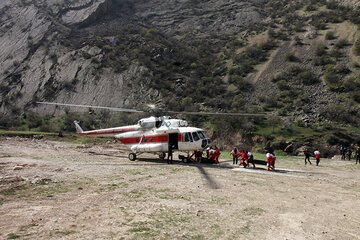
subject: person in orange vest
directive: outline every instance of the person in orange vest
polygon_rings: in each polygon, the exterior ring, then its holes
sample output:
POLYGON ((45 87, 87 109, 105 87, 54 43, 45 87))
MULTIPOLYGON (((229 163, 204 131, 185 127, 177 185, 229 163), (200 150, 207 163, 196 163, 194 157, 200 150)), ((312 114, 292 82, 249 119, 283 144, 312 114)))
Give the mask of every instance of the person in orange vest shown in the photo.
POLYGON ((216 145, 215 146, 215 164, 218 164, 219 162, 219 158, 220 154, 221 154, 219 149, 218 149, 216 145))
POLYGON ((275 165, 276 155, 272 152, 268 152, 266 155, 267 159, 267 163, 268 171, 273 170, 275 170, 275 165))
POLYGON ((242 150, 241 154, 241 158, 240 165, 243 165, 245 169, 248 165, 248 156, 245 150, 242 150))
POLYGON ((233 157, 233 164, 238 164, 239 151, 238 150, 235 146, 234 148, 230 153, 233 157))
POLYGON ((318 166, 320 161, 320 153, 319 149, 316 149, 314 152, 314 153, 316 160, 316 166, 318 166))

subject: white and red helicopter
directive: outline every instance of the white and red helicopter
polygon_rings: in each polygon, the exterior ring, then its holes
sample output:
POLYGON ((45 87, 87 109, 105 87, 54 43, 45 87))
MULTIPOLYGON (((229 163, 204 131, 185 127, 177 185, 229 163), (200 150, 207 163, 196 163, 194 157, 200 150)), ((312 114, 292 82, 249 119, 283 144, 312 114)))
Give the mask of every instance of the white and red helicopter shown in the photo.
MULTIPOLYGON (((126 146, 131 150, 128 157, 132 161, 136 160, 137 156, 143 153, 153 153, 158 154, 160 159, 164 159, 169 146, 171 144, 174 151, 183 152, 187 154, 187 157, 181 157, 184 162, 188 162, 189 158, 190 152, 206 148, 211 142, 210 138, 206 135, 204 130, 196 127, 189 127, 187 121, 179 119, 172 119, 168 116, 141 118, 136 125, 132 125, 119 127, 85 131, 80 126, 78 121, 74 121, 78 134, 82 136, 96 136, 107 137, 112 136, 126 146)), ((144 112, 139 110, 119 108, 95 106, 70 104, 47 102, 36 102, 42 104, 70 107, 78 107, 96 109, 106 109, 114 111, 137 112, 144 112)), ((187 112, 182 112, 166 111, 172 113, 198 114, 209 115, 256 115, 263 116, 260 114, 228 113, 187 112)))

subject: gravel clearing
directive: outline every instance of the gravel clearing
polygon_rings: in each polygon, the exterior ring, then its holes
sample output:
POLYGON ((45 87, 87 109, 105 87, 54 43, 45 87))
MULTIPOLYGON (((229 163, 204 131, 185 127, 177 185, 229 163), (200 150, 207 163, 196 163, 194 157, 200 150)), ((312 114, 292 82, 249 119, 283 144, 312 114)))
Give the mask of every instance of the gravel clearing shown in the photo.
POLYGON ((279 158, 277 162, 277 171, 269 173, 261 166, 255 169, 243 169, 232 165, 230 160, 222 160, 219 165, 196 164, 184 164, 178 161, 171 165, 166 164, 166 160, 158 160, 155 155, 141 155, 139 160, 132 162, 127 159, 128 152, 122 145, 112 142, 89 145, 74 144, 64 141, 45 139, 35 139, 0 137, 0 239, 18 238, 23 239, 360 239, 360 166, 351 161, 322 159, 319 168, 313 165, 304 166, 303 159, 289 158, 279 158))

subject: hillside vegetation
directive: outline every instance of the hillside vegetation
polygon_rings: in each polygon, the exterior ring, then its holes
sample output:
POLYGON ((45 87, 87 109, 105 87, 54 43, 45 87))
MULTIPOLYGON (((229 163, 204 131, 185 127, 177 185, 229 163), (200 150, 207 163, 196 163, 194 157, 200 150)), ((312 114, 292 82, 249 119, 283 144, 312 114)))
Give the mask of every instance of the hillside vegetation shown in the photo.
POLYGON ((123 107, 143 108, 144 104, 152 103, 170 110, 183 111, 239 111, 267 114, 267 118, 218 118, 180 116, 206 129, 220 143, 225 145, 240 144, 263 145, 267 142, 282 143, 280 149, 284 149, 295 142, 312 145, 317 131, 328 136, 315 144, 349 144, 359 142, 358 132, 352 130, 359 128, 360 78, 360 39, 359 34, 360 12, 357 6, 345 1, 305 1, 263 0, 241 1, 230 0, 216 1, 142 1, 138 0, 38 1, 17 1, 5 1, 0 4, 1 21, 0 44, 3 48, 3 53, 0 57, 0 103, 2 115, 2 128, 36 129, 56 131, 72 131, 71 120, 75 118, 84 118, 86 127, 97 127, 133 123, 138 116, 111 116, 107 113, 99 113, 95 116, 87 114, 76 114, 49 106, 38 106, 34 103, 40 100, 69 103, 123 107), (262 140, 254 140, 255 133, 263 134, 262 140), (353 135, 338 135, 350 130, 353 135), (307 134, 309 128, 313 134, 307 134))

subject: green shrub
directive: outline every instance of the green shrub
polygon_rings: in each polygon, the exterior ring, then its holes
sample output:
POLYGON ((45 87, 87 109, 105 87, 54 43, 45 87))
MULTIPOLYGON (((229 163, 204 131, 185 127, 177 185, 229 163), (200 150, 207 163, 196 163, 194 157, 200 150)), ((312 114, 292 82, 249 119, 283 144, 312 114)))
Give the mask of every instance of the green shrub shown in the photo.
POLYGON ((285 80, 281 80, 277 82, 277 87, 282 91, 291 89, 290 88, 290 87, 285 80))
POLYGON ((327 54, 327 48, 326 46, 321 44, 321 45, 318 46, 316 50, 316 55, 318 56, 322 56, 327 54))
POLYGON ((298 60, 294 53, 287 53, 286 56, 286 60, 292 62, 296 62, 298 60))
POLYGON ((348 45, 349 44, 347 40, 345 39, 340 39, 337 43, 336 41, 335 47, 340 49, 348 45))
POLYGON ((336 38, 335 33, 332 31, 328 31, 325 36, 325 39, 328 40, 332 40, 336 38))
POLYGON ((327 84, 327 85, 330 89, 331 90, 335 91, 339 90, 339 88, 342 84, 341 80, 339 76, 336 72, 333 65, 328 65, 330 66, 327 66, 324 74, 324 78, 327 84))
POLYGON ((299 81, 303 84, 308 85, 314 84, 318 82, 318 80, 311 72, 307 71, 302 71, 304 72, 299 73, 297 77, 299 81))

